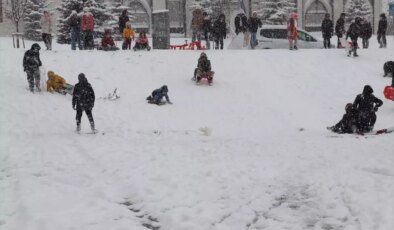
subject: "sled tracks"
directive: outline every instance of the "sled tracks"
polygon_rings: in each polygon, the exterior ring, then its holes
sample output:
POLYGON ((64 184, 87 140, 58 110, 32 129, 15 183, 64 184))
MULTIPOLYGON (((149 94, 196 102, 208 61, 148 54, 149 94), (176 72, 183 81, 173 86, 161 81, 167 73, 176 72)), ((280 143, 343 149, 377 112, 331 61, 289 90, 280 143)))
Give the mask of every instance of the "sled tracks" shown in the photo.
POLYGON ((147 212, 143 210, 140 208, 135 207, 135 204, 129 201, 127 201, 120 204, 127 206, 127 207, 137 218, 141 219, 141 223, 146 229, 153 230, 159 230, 161 227, 157 218, 151 215, 147 212))

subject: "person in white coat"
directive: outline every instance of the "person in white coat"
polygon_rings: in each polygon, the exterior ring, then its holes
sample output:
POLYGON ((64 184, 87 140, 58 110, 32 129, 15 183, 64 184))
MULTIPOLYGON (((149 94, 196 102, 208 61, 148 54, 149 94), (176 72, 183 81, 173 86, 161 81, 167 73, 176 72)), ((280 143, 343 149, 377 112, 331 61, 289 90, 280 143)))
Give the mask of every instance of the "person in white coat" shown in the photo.
POLYGON ((51 50, 52 48, 52 20, 50 15, 48 11, 44 11, 41 20, 42 34, 42 38, 46 46, 47 50, 51 50))

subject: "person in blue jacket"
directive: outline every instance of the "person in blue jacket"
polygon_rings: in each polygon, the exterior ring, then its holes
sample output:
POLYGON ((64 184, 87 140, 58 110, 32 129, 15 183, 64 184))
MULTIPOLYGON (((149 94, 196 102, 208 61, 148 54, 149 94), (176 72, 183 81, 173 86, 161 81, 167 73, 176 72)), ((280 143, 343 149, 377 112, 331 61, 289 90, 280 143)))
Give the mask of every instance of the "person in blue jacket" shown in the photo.
POLYGON ((165 85, 164 85, 158 89, 155 89, 150 96, 147 97, 148 103, 160 105, 162 105, 166 103, 161 100, 164 98, 165 98, 167 103, 172 104, 169 99, 168 92, 168 87, 165 85))

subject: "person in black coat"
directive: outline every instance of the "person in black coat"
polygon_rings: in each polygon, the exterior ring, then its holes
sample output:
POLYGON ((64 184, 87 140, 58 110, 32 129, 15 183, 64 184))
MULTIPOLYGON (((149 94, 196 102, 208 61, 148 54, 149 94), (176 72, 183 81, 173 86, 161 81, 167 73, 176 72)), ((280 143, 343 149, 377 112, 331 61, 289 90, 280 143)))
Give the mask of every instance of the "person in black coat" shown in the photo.
POLYGON ((226 28, 225 15, 223 14, 221 14, 218 19, 214 22, 213 29, 213 33, 215 44, 215 49, 219 49, 219 43, 220 45, 220 49, 223 49, 224 44, 223 41, 226 37, 226 28))
POLYGON ((27 75, 27 78, 29 86, 29 90, 34 93, 34 86, 36 86, 37 90, 37 91, 41 92, 40 83, 40 76, 39 67, 43 65, 40 59, 39 52, 40 48, 39 44, 35 43, 31 46, 31 49, 25 52, 23 60, 23 68, 27 75))
POLYGON ((258 29, 258 28, 262 27, 262 23, 260 19, 257 15, 257 12, 253 12, 251 17, 249 19, 248 23, 249 29, 251 33, 250 44, 252 49, 254 49, 257 45, 258 44, 256 36, 258 29))
POLYGON ((340 17, 337 21, 335 27, 335 32, 338 38, 337 47, 338 48, 343 48, 343 46, 340 41, 340 37, 341 39, 345 33, 345 13, 342 13, 340 17))
POLYGON ((127 22, 129 21, 129 17, 127 15, 128 11, 127 13, 127 10, 123 10, 122 13, 122 14, 119 18, 119 32, 122 36, 123 35, 123 31, 126 25, 126 21, 127 22))
POLYGON ((358 123, 358 130, 361 132, 368 132, 372 131, 377 118, 376 115, 376 111, 377 113, 379 107, 383 104, 382 100, 381 100, 377 98, 373 95, 373 90, 370 85, 365 85, 363 91, 363 93, 358 95, 357 96, 353 104, 355 109, 359 110, 358 123))
POLYGON ((388 61, 384 63, 383 68, 384 72, 384 76, 383 77, 389 76, 389 78, 391 74, 391 78, 392 76, 394 80, 394 61, 388 61))
POLYGON ((207 49, 210 49, 210 36, 212 29, 212 24, 211 17, 205 12, 203 12, 203 24, 202 28, 205 40, 206 40, 206 45, 207 49))
POLYGON ((355 20, 350 26, 348 30, 346 35, 346 39, 350 38, 352 42, 352 48, 349 52, 348 56, 350 56, 353 51, 353 56, 356 57, 358 56, 357 51, 358 45, 357 40, 358 42, 358 38, 361 34, 362 20, 360 17, 356 17, 355 20))
POLYGON ((369 39, 371 38, 372 34, 372 26, 370 22, 369 22, 365 19, 362 25, 361 32, 362 44, 364 49, 367 49, 369 46, 369 39))
POLYGON ((380 20, 379 21, 377 34, 378 34, 377 38, 380 45, 380 48, 386 48, 387 44, 386 38, 387 24, 387 19, 385 14, 383 12, 380 16, 380 20))
POLYGON ((88 82, 84 74, 80 73, 78 76, 79 81, 74 87, 72 102, 72 106, 75 111, 76 109, 76 117, 77 127, 76 132, 80 132, 81 128, 80 123, 81 125, 81 119, 83 111, 85 111, 90 123, 92 132, 96 132, 94 121, 92 113, 92 110, 94 106, 95 98, 95 94, 92 87, 88 82))
POLYGON ((358 118, 359 114, 357 109, 355 109, 352 103, 348 103, 345 108, 346 113, 345 113, 340 121, 335 125, 331 127, 328 127, 328 129, 336 133, 344 134, 347 133, 353 133, 357 132, 358 123, 358 118))
POLYGON ((333 34, 333 23, 331 19, 330 18, 330 14, 326 13, 321 25, 321 29, 324 41, 323 40, 324 46, 324 48, 331 48, 331 44, 330 40, 333 34))

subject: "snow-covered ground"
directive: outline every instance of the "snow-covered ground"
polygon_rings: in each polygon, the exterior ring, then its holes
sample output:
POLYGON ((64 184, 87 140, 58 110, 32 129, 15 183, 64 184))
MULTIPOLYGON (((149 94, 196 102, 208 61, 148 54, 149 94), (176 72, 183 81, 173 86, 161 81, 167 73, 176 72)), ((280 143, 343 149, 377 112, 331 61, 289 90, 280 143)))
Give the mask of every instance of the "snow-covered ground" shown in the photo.
MULTIPOLYGON (((378 136, 333 135, 324 128, 335 123, 343 116, 345 104, 353 101, 365 84, 370 84, 378 97, 384 100, 384 105, 379 109, 376 129, 394 126, 394 103, 383 99, 382 90, 391 80, 383 77, 382 64, 393 58, 393 37, 389 37, 389 49, 378 49, 375 37, 371 42, 372 49, 359 51, 360 58, 345 57, 344 50, 240 50, 206 51, 216 73, 213 86, 197 86, 190 80, 200 51, 170 51, 156 50, 149 52, 118 51, 114 52, 86 51, 71 51, 68 46, 54 44, 54 51, 42 51, 43 71, 53 70, 72 84, 77 83, 77 75, 83 71, 95 90, 97 98, 93 112, 99 135, 75 134, 75 112, 71 107, 71 97, 44 92, 33 95, 26 90, 27 82, 22 67, 23 50, 12 49, 10 38, 0 38, 0 230, 137 230, 142 229, 181 230, 223 230, 259 229, 278 230, 284 229, 343 230, 394 230, 394 134, 378 136), (173 105, 158 106, 145 103, 145 99, 151 91, 167 83, 173 105), (116 87, 121 98, 115 101, 100 100, 116 87), (210 135, 204 135, 200 128, 213 131, 210 135)), ((82 121, 84 133, 90 131, 85 114, 82 121)))

